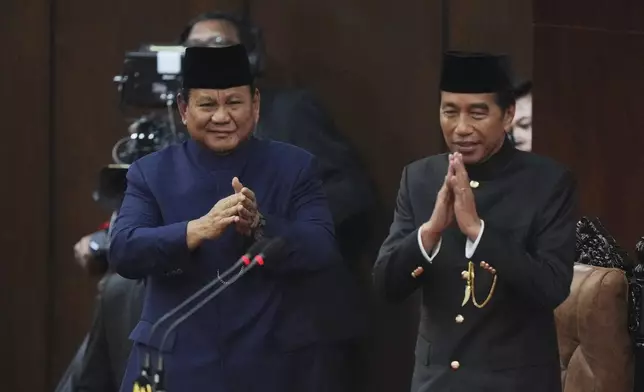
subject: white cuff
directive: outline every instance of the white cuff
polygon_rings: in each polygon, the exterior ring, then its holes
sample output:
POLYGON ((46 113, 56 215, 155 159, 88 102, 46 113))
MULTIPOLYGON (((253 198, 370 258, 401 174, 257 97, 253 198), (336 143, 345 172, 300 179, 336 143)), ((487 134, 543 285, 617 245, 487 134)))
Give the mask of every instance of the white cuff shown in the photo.
POLYGON ((465 255, 466 258, 469 259, 473 256, 476 250, 481 238, 484 231, 484 222, 481 218, 480 223, 481 221, 481 226, 480 231, 475 241, 473 242, 468 238, 466 242, 465 255))
POLYGON ((432 251, 432 255, 430 257, 427 253, 422 243, 421 234, 421 232, 419 228, 417 237, 419 246, 420 249, 422 254, 427 261, 431 263, 438 253, 440 249, 442 241, 441 237, 438 242, 434 247, 432 251))

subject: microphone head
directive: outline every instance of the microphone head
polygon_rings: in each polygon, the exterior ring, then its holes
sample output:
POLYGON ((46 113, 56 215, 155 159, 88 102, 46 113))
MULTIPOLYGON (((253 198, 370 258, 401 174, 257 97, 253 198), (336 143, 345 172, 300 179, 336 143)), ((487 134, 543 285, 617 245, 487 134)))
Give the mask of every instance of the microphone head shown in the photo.
POLYGON ((271 239, 264 249, 258 254, 254 258, 260 266, 263 266, 266 258, 273 259, 277 262, 281 254, 283 249, 287 242, 281 237, 277 237, 272 239, 271 239))
POLYGON ((268 245, 270 241, 267 239, 262 239, 253 243, 249 248, 245 254, 241 258, 246 266, 250 264, 252 258, 253 258, 268 245))

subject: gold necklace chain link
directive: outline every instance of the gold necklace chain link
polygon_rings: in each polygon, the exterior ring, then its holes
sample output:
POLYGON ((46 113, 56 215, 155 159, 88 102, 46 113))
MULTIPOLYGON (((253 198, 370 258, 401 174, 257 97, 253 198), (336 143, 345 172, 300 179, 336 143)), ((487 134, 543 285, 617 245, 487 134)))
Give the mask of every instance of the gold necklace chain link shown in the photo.
POLYGON ((492 297, 494 293, 497 280, 497 276, 495 273, 494 275, 491 287, 487 297, 481 305, 476 299, 475 286, 475 279, 474 264, 469 260, 468 267, 468 273, 467 284, 471 289, 471 295, 472 301, 475 306, 480 309, 484 307, 488 304, 492 297))

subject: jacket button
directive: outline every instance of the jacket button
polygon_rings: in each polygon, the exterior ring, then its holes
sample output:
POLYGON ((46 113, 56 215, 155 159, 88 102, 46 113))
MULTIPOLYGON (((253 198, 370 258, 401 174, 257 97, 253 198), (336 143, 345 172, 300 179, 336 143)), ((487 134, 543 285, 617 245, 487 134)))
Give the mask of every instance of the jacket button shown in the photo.
POLYGON ((463 280, 467 280, 469 277, 469 272, 467 271, 462 271, 461 276, 463 280))
POLYGON ((470 180, 470 186, 475 189, 479 187, 479 185, 480 185, 478 181, 476 181, 472 180, 471 182, 470 180))
POLYGON ((460 363, 457 361, 452 361, 451 364, 451 368, 455 370, 456 370, 460 367, 460 363))
POLYGON ((459 324, 464 322, 464 317, 460 314, 455 317, 456 324, 457 323, 459 324))

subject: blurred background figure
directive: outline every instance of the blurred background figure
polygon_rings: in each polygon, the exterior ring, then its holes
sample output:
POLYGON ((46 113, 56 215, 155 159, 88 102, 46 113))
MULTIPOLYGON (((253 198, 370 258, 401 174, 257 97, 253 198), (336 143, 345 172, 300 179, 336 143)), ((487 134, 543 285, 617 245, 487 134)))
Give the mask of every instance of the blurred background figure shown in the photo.
POLYGON ((516 107, 514 119, 512 123, 512 128, 510 134, 511 138, 514 140, 516 148, 523 151, 532 151, 532 81, 526 81, 519 84, 516 89, 516 107))
POLYGON ((117 142, 114 147, 113 156, 115 163, 105 166, 99 173, 98 185, 93 195, 94 200, 107 211, 112 211, 110 220, 101 225, 99 230, 80 239, 74 247, 75 261, 91 276, 100 278, 97 288, 92 325, 88 334, 83 341, 56 388, 56 392, 99 391, 103 392, 118 391, 131 348, 129 334, 138 321, 141 312, 144 284, 143 280, 126 280, 110 269, 107 260, 112 225, 118 213, 126 188, 126 175, 129 165, 141 157, 161 149, 180 140, 166 125, 174 119, 165 119, 156 115, 146 115, 133 122, 128 129, 128 135, 117 142))

